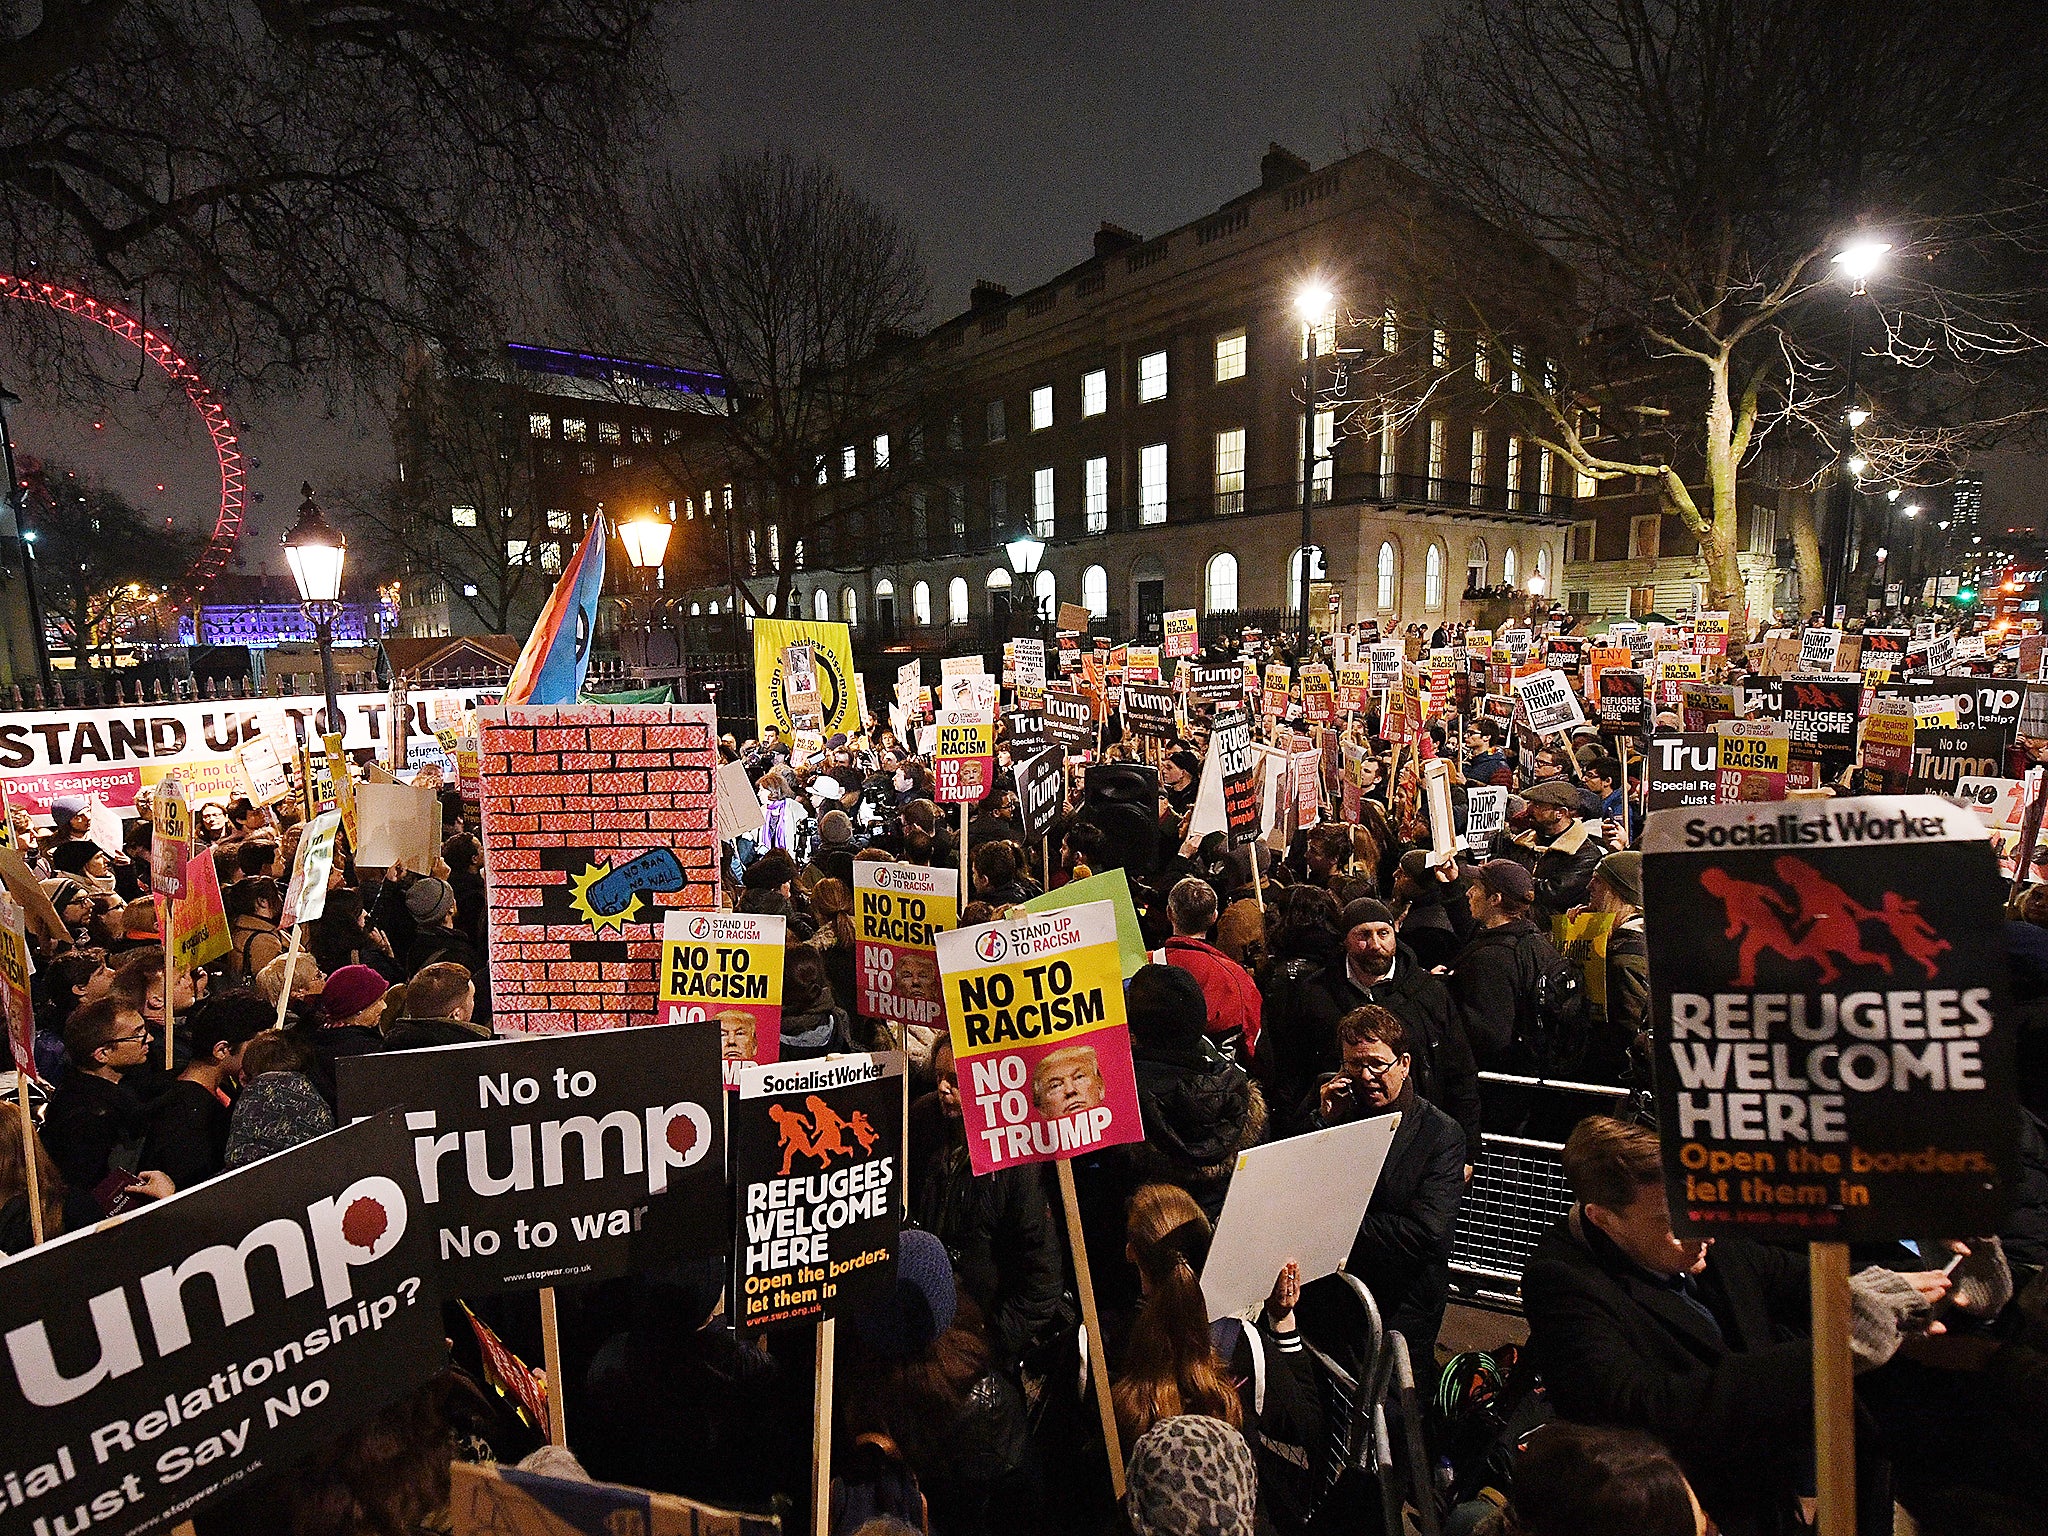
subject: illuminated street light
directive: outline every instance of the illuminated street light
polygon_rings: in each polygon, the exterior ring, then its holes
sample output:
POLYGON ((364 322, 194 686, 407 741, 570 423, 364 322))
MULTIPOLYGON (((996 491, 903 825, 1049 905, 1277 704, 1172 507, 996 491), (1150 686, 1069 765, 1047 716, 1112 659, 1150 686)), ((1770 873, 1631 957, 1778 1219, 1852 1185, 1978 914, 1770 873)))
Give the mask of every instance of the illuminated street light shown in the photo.
POLYGON ((1852 430, 1859 428, 1870 419, 1870 412, 1866 409, 1859 406, 1851 408, 1847 413, 1847 421, 1852 430))
POLYGON ((1311 325, 1319 326, 1329 318, 1334 307, 1335 297, 1330 289, 1318 282, 1311 281, 1303 286, 1297 293, 1295 301, 1297 309, 1311 325))
POLYGON ((1854 292, 1860 295, 1864 292, 1866 282, 1880 267, 1886 254, 1892 249, 1891 243, 1871 236, 1858 236, 1853 238, 1830 259, 1852 283, 1854 292))

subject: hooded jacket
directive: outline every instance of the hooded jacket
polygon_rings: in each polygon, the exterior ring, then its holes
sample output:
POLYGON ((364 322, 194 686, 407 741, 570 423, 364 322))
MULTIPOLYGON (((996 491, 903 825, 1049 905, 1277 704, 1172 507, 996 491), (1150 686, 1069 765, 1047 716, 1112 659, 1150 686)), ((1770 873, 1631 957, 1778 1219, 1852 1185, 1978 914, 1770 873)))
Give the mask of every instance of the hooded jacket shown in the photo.
POLYGON ((1249 1062, 1256 1052, 1262 1017, 1262 998, 1246 969, 1200 938, 1176 936, 1167 940, 1164 949, 1167 962, 1188 971, 1198 981, 1208 1006, 1206 1030, 1212 1040, 1225 1043, 1234 1037, 1243 1041, 1238 1059, 1249 1062))
POLYGON ((1146 1140, 1132 1150, 1140 1182, 1168 1182, 1182 1187, 1200 1204, 1212 1223, 1219 1219, 1237 1154, 1265 1138, 1267 1105, 1258 1087, 1242 1068, 1227 1059, 1198 1031, 1176 1038, 1133 1041, 1133 1064, 1146 1140))

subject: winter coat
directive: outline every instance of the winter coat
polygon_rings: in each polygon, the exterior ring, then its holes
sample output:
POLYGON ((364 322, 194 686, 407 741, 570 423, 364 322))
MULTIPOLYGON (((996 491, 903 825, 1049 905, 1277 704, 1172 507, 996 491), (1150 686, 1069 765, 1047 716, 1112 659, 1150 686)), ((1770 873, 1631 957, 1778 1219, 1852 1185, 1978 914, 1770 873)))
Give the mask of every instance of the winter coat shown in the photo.
POLYGON ((784 1061, 816 1059, 832 1053, 853 1051, 849 1016, 833 1002, 800 1012, 784 1011, 781 1017, 780 1059, 784 1061))
POLYGON ((254 916, 243 916, 235 919, 230 930, 230 949, 224 974, 232 981, 250 980, 268 964, 286 953, 287 942, 280 934, 276 923, 254 916))
POLYGON ((1169 1040, 1133 1041, 1133 1063, 1146 1141, 1134 1148, 1134 1165, 1140 1182, 1164 1182, 1181 1186, 1201 1205, 1212 1224, 1219 1218, 1237 1154, 1265 1138, 1266 1106, 1263 1094, 1242 1068, 1225 1058, 1202 1035, 1169 1040))
POLYGON ((139 1152, 146 1125, 145 1105, 130 1088, 68 1067, 51 1098, 41 1130, 41 1138, 69 1188, 91 1192, 108 1176, 111 1163, 132 1172, 140 1170, 139 1152))
POLYGON ((946 1244, 959 1285, 980 1306, 998 1361, 1011 1363, 1054 1331, 1062 1319, 1062 1253, 1039 1165, 1022 1165, 975 1177, 958 1122, 947 1121, 935 1094, 926 1094, 912 1106, 911 1215, 916 1224, 946 1244))
POLYGON ((1175 936, 1164 944, 1166 962, 1191 972, 1201 986, 1208 1008, 1206 1030, 1210 1038, 1222 1046, 1235 1039, 1242 1042, 1237 1059, 1250 1062, 1256 1054, 1261 1025, 1262 999, 1248 971, 1200 938, 1175 936))
POLYGON ((165 1173, 180 1191, 222 1172, 231 1123, 231 1109, 212 1088, 179 1078, 149 1106, 140 1167, 165 1173))
POLYGON ((336 1128, 334 1113, 308 1076, 300 1072, 265 1072, 245 1086, 232 1111, 225 1166, 232 1170, 307 1141, 336 1128))
POLYGON ((1638 913, 1608 933, 1605 954, 1605 1003, 1592 1029, 1582 1073, 1588 1081, 1620 1085, 1631 1081, 1633 1052, 1638 1035, 1647 1027, 1649 1002, 1647 945, 1643 921, 1638 913))
POLYGON ((1379 1307, 1385 1327, 1402 1332, 1416 1358, 1431 1361, 1447 1301, 1454 1226, 1465 1186, 1464 1171, 1468 1156, 1465 1133, 1456 1121, 1415 1092, 1411 1081, 1384 1165, 1345 1267, 1367 1285, 1379 1307))
POLYGON ((314 1053, 315 1061, 309 1075, 330 1108, 338 1107, 338 1086, 336 1062, 341 1058, 381 1052, 387 1048, 383 1035, 377 1029, 356 1025, 324 1026, 308 1032, 308 1042, 314 1053))
POLYGON ((1517 918, 1474 934, 1457 955, 1450 977, 1450 992, 1459 1009, 1476 1063, 1481 1070, 1501 1070, 1511 1062, 1517 1026, 1527 993, 1533 1001, 1534 967, 1524 959, 1525 952, 1549 944, 1529 918, 1517 918))
POLYGON ((384 1036, 384 1049, 388 1051, 412 1050, 445 1046, 474 1044, 491 1040, 493 1036, 489 1027, 472 1022, 449 1019, 401 1018, 384 1036))
POLYGON ((1512 858, 1530 868, 1535 882, 1535 908, 1531 916, 1546 932, 1551 919, 1585 903, 1590 879, 1599 862, 1613 849, 1599 835, 1599 822, 1581 819, 1548 845, 1537 849, 1515 842, 1497 843, 1496 856, 1512 858))

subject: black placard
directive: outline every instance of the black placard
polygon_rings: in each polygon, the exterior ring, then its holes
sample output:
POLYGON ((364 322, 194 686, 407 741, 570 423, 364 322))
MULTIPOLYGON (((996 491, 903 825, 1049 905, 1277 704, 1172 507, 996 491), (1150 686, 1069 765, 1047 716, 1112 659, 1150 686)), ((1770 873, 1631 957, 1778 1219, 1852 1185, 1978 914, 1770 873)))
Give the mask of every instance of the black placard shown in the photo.
POLYGON ((108 1530, 135 1535, 168 1528, 215 1499, 289 1467, 432 1376, 446 1361, 429 1220, 421 1209, 410 1142, 395 1113, 350 1126, 92 1230, 74 1234, 0 1264, 0 1333, 8 1342, 0 1375, 0 1416, 9 1441, 0 1482, 0 1529, 25 1532, 108 1530))
POLYGON ((1217 759, 1230 842, 1234 848, 1256 842, 1263 831, 1263 785, 1247 715, 1241 710, 1219 712, 1213 721, 1209 750, 1217 759))
POLYGON ((1086 749, 1095 743, 1095 727, 1092 706, 1088 697, 1080 693, 1048 689, 1044 697, 1044 734, 1048 740, 1071 749, 1086 749))
POLYGON ((1169 740, 1173 738, 1177 697, 1171 686, 1127 682, 1123 688, 1122 711, 1125 722, 1134 734, 1160 740, 1169 740))
POLYGON ((2010 734, 2003 727, 1953 728, 1924 728, 1915 731, 1909 788, 1934 792, 1952 792, 1963 777, 2003 777, 2010 734))
POLYGON ((1637 669, 1606 668, 1599 673, 1597 683, 1597 707, 1599 720, 1605 726, 1625 732, 1640 731, 1649 720, 1646 675, 1637 669))
POLYGON ((1716 802, 1718 785, 1718 736, 1712 732, 1660 733, 1651 738, 1646 758, 1648 809, 1655 811, 1669 808, 1706 806, 1716 802))
POLYGON ((336 1064, 342 1118, 402 1107, 421 1174, 422 1222, 429 1224, 447 1292, 464 1296, 621 1276, 665 1261, 722 1256, 729 1227, 721 1131, 719 1034, 715 1026, 678 1024, 344 1057, 336 1064))
POLYGON ((901 1189, 901 1054, 877 1054, 745 1068, 731 1111, 736 1230, 733 1238, 735 1322, 750 1331, 817 1322, 877 1303, 893 1289, 901 1189))
POLYGON ((1193 665, 1190 692, 1193 699, 1213 705, 1227 705, 1241 702, 1244 696, 1244 668, 1239 660, 1215 663, 1198 662, 1193 665))
POLYGON ((1998 1229, 2012 1198, 2018 1118, 2013 1024, 2000 1018, 2005 973, 1998 868, 1975 814, 1928 795, 1680 809, 1651 817, 1643 846, 1658 1121, 1674 1230, 1711 1236, 1741 1233, 1848 1242, 1973 1236, 1998 1229))
POLYGON ((1054 745, 1017 763, 1013 770, 1018 796, 1022 830, 1027 840, 1035 841, 1049 834, 1062 809, 1064 797, 1064 751, 1054 745))
POLYGON ((1862 690, 1860 681, 1796 677, 1767 680, 1766 697, 1775 689, 1775 712, 1784 723, 1795 753, 1802 755, 1837 754, 1847 757, 1855 751, 1862 690))

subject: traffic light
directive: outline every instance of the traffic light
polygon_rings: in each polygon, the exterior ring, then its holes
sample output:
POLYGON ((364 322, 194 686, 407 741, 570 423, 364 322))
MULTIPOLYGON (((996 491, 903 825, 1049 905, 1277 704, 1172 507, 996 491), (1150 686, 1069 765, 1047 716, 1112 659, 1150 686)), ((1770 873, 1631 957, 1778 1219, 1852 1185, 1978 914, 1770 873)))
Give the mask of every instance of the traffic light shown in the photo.
POLYGON ((1961 607, 1971 607, 1977 600, 1977 590, 1973 587, 1965 586, 1959 588, 1955 598, 1956 606, 1961 607))

